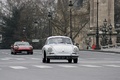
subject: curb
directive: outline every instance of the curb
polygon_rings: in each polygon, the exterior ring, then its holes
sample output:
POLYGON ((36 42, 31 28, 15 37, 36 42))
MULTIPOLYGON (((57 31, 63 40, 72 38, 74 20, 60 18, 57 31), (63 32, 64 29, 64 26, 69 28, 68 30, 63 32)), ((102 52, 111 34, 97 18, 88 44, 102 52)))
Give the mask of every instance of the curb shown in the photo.
POLYGON ((113 53, 120 54, 120 52, 113 51, 109 51, 97 50, 79 50, 82 51, 88 51, 99 52, 109 53, 113 53))

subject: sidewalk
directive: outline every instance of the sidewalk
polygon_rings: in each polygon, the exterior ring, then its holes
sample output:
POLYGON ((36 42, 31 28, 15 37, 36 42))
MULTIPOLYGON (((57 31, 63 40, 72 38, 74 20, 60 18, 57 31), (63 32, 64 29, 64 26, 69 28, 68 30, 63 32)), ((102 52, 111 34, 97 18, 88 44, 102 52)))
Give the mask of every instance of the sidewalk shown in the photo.
POLYGON ((94 50, 90 49, 85 51, 91 51, 100 52, 113 53, 119 53, 120 55, 120 47, 117 48, 113 47, 114 48, 109 48, 97 50, 94 50))
POLYGON ((112 48, 102 49, 99 51, 105 51, 103 52, 107 51, 106 52, 116 53, 120 53, 120 47, 116 48, 114 47, 112 48))

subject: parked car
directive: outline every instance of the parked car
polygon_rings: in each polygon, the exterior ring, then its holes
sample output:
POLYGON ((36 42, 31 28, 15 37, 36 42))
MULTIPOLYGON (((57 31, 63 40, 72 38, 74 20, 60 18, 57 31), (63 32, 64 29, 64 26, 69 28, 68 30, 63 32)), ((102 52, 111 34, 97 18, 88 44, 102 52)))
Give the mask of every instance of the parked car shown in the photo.
POLYGON ((28 43, 30 42, 22 41, 18 41, 16 42, 12 45, 11 46, 11 54, 23 53, 26 54, 33 54, 33 47, 28 43))
POLYGON ((64 59, 68 60, 69 63, 72 63, 72 59, 74 63, 77 63, 78 61, 79 54, 79 50, 77 46, 73 45, 72 41, 69 37, 65 36, 50 36, 52 37, 48 37, 45 44, 42 49, 42 55, 43 57, 42 62, 45 63, 45 62, 50 63, 50 60, 53 59, 63 59, 64 61, 64 59))

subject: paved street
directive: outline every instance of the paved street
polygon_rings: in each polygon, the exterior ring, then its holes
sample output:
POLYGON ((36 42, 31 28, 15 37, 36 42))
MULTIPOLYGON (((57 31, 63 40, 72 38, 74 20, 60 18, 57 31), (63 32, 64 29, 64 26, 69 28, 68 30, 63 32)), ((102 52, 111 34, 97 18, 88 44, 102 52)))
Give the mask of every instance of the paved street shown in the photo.
POLYGON ((0 80, 120 80, 120 54, 110 53, 99 52, 85 51, 80 51, 80 53, 79 62, 76 64, 72 63, 68 63, 67 60, 51 60, 51 63, 43 63, 41 62, 42 58, 41 54, 41 50, 34 50, 34 54, 32 55, 20 55, 22 54, 16 55, 12 55, 10 54, 10 50, 0 50, 0 80))

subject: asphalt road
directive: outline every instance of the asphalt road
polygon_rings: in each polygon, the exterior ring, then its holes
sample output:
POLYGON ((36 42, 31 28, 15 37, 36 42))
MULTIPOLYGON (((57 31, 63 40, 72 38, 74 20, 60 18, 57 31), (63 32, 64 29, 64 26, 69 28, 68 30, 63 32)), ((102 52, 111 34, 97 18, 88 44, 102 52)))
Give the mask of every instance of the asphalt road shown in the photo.
POLYGON ((12 55, 10 54, 10 50, 0 50, 0 80, 120 80, 120 54, 108 53, 98 52, 80 51, 80 53, 79 62, 76 64, 72 63, 68 63, 67 60, 51 60, 51 63, 42 63, 42 61, 41 50, 34 50, 34 54, 32 55, 18 54, 20 55, 12 55))

